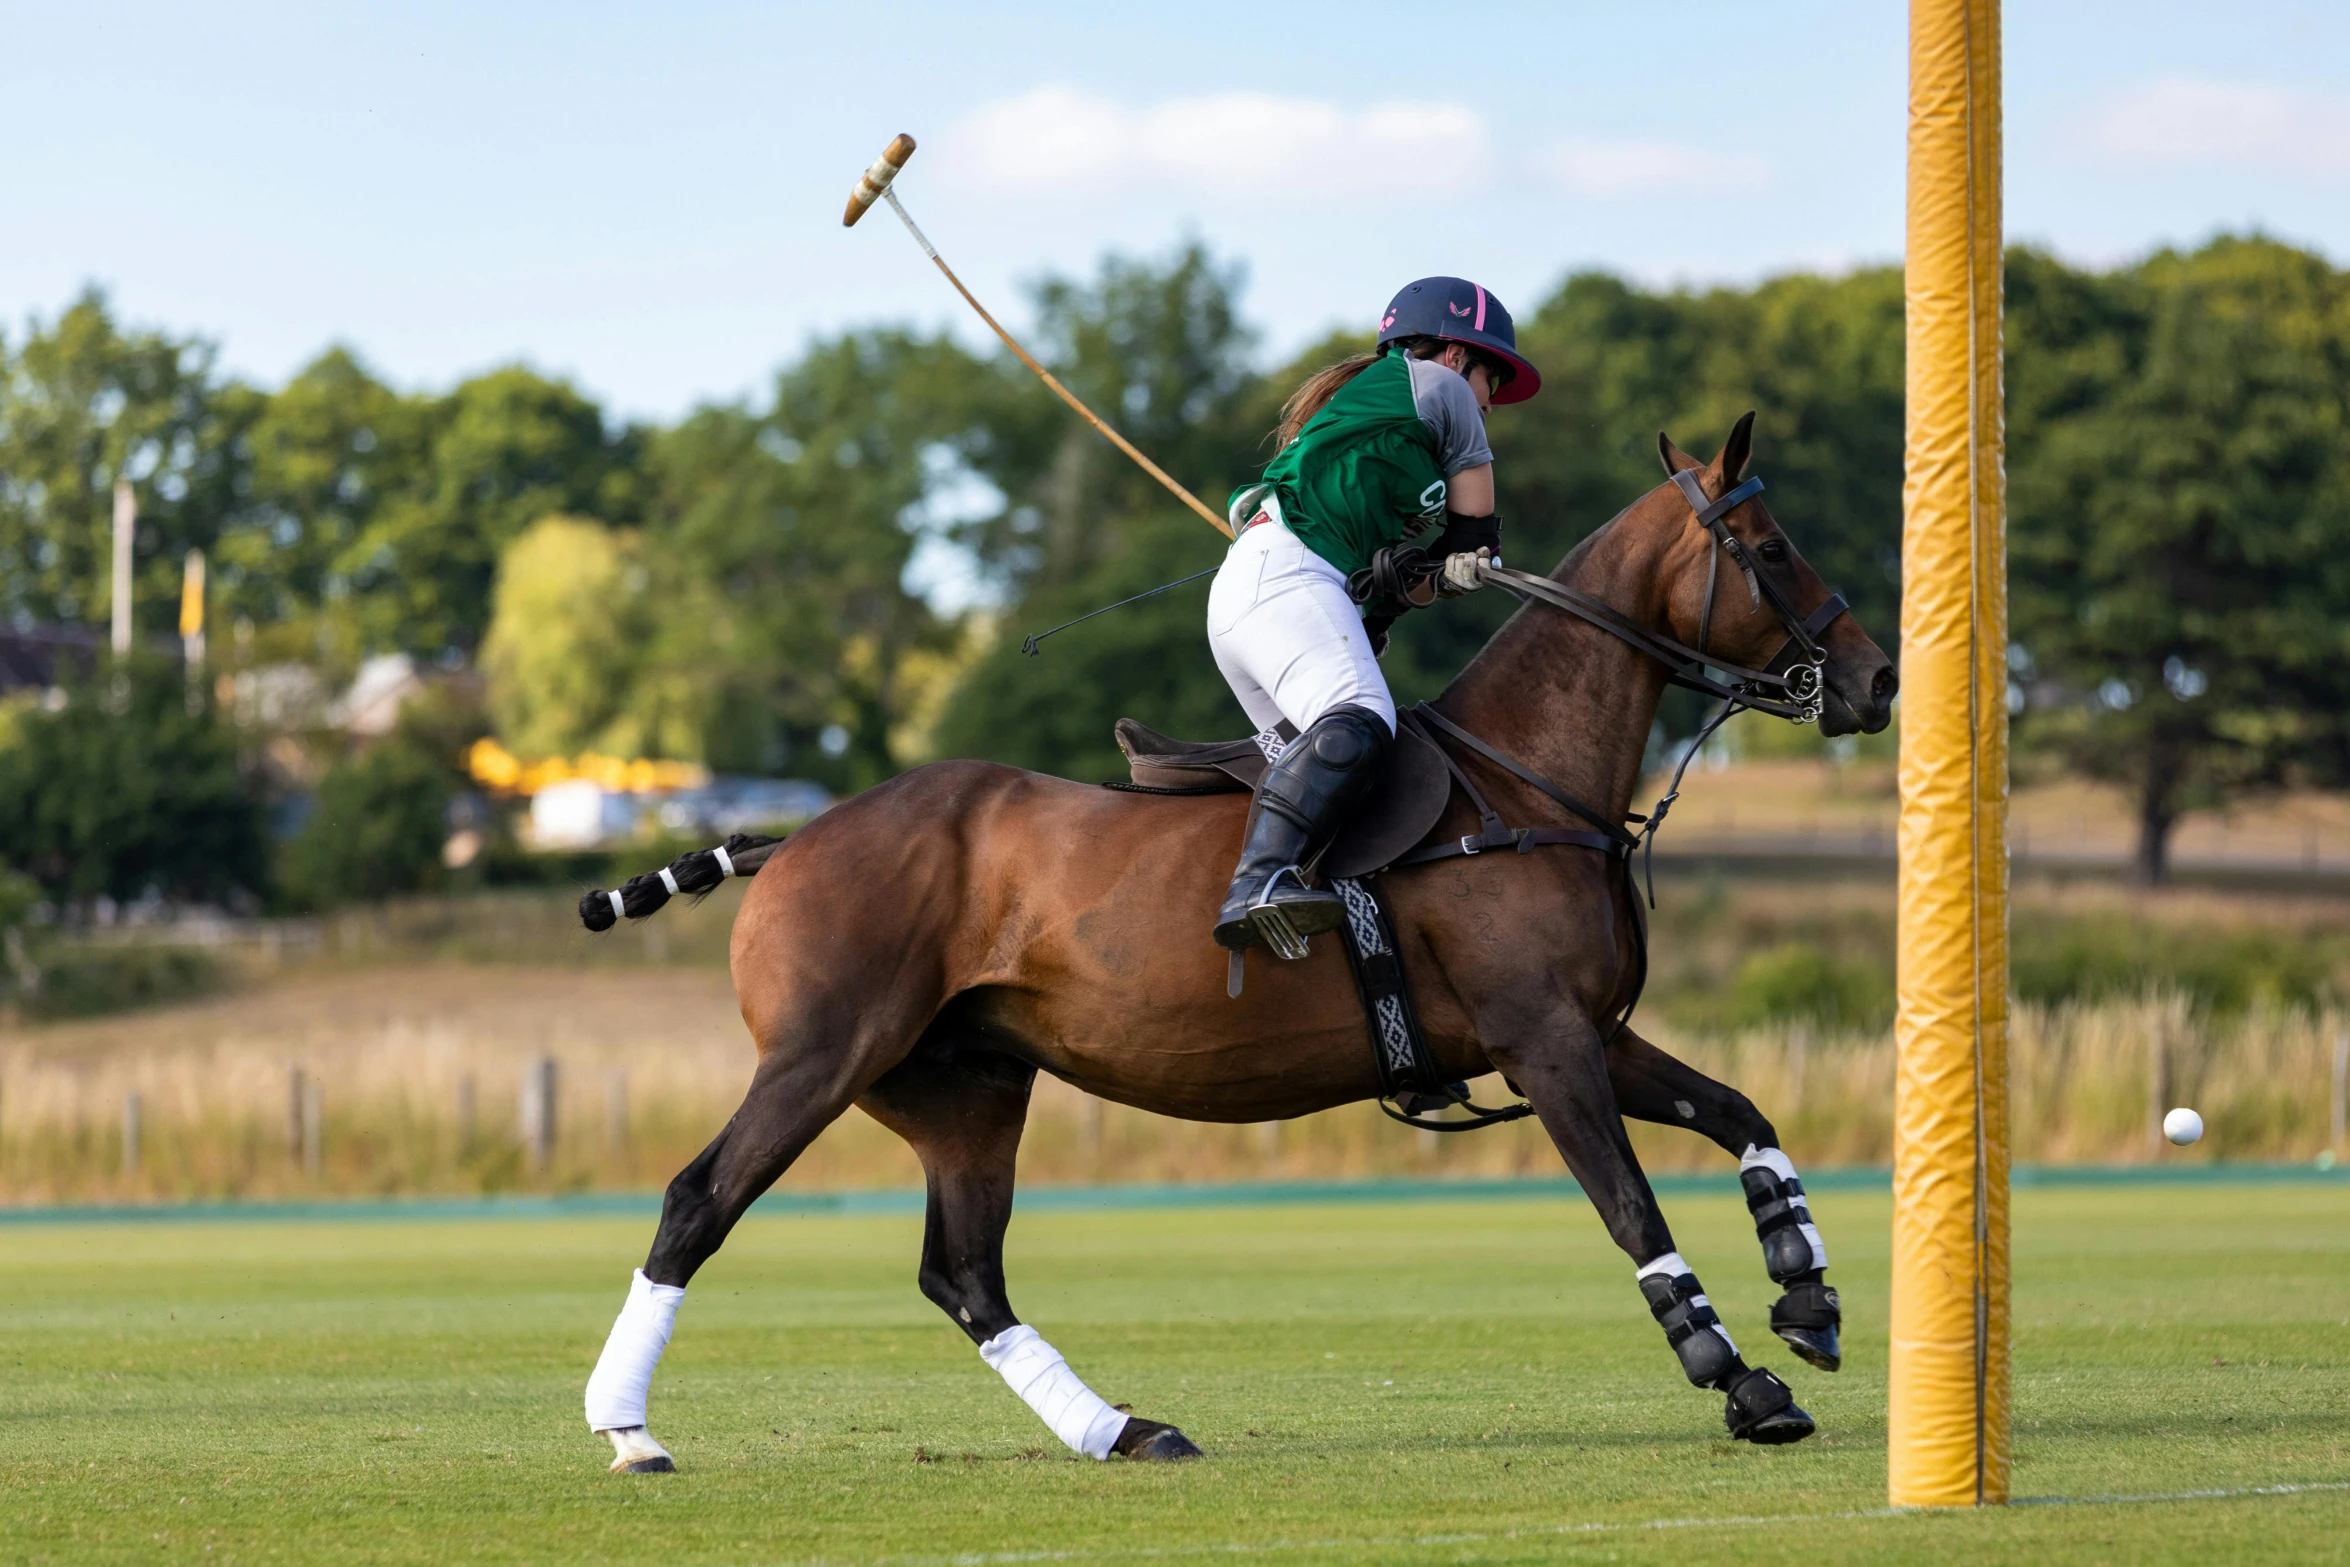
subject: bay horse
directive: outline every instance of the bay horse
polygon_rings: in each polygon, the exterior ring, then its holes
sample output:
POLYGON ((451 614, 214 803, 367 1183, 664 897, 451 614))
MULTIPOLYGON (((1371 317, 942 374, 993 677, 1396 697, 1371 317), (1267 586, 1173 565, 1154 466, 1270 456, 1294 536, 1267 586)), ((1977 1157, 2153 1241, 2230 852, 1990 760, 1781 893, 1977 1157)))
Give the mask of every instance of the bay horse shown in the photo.
MULTIPOLYGON (((685 1286, 745 1212, 851 1104, 907 1139, 924 1166, 928 1199, 918 1284, 1071 1447, 1095 1457, 1189 1458, 1200 1451, 1176 1426, 1121 1414, 1094 1394, 1009 1304, 1001 1259, 1032 1082, 1041 1069, 1092 1095, 1170 1117, 1240 1124, 1288 1119, 1380 1095, 1361 1002, 1336 940, 1291 963, 1252 953, 1244 995, 1227 995, 1227 955, 1208 936, 1242 833, 1246 796, 1144 797, 972 760, 921 766, 844 802, 778 845, 686 856, 687 892, 755 871, 731 933, 731 974, 758 1059, 747 1097, 713 1141, 668 1186, 656 1235, 588 1389, 589 1424, 612 1439, 615 1471, 669 1470, 672 1458, 646 1431, 645 1394, 685 1286)), ((1386 872, 1381 879, 1433 1056, 1450 1080, 1499 1072, 1530 1104, 1619 1247, 1692 1384, 1724 1392, 1731 1435, 1763 1443, 1799 1440, 1814 1428, 1783 1381, 1742 1361, 1675 1242, 1625 1134, 1624 1117, 1690 1128, 1737 1156, 1771 1276, 1785 1288, 1772 1328, 1806 1361, 1837 1368, 1838 1297, 1821 1277, 1827 1254, 1775 1129, 1745 1096, 1678 1061, 1618 1021, 1638 982, 1642 918, 1624 859, 1581 847, 1551 846, 1386 872)), ((1883 730, 1898 682, 1893 667, 1781 531, 1747 480, 1751 412, 1708 465, 1658 437, 1669 479, 1582 541, 1547 578, 1649 636, 1649 647, 1539 601, 1520 608, 1432 705, 1447 729, 1484 742, 1455 759, 1517 824, 1581 827, 1557 802, 1566 795, 1626 821, 1668 669, 1653 651, 1664 638, 1717 669, 1762 670, 1799 642, 1817 662, 1811 709, 1827 735, 1883 730)), ((682 884, 668 870, 581 901, 591 926, 651 911, 682 884)), ((1473 833, 1478 819, 1456 789, 1441 832, 1473 833)))

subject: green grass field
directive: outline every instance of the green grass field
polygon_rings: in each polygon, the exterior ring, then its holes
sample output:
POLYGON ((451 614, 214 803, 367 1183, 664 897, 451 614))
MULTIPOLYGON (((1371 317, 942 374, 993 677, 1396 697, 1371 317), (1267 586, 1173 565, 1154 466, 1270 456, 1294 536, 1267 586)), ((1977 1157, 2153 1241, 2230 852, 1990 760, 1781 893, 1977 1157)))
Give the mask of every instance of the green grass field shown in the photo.
POLYGON ((867 1562, 885 1560, 1651 1561, 2324 1561, 2350 1556, 2350 1187, 2234 1184, 2019 1191, 2015 1231, 2017 1495, 2045 1503, 1977 1514, 1884 1513, 1886 1197, 1864 1190, 1817 1197, 1847 1308, 1848 1370, 1827 1377, 1765 1347, 1769 1288, 1735 1194, 1668 1197, 1677 1236, 1748 1352, 1789 1376, 1823 1434, 1795 1448, 1760 1450, 1725 1440, 1716 1397, 1688 1389, 1586 1205, 1546 1200, 1024 1214, 1011 1233, 1013 1299, 1103 1395, 1184 1427, 1211 1456, 1180 1468, 1072 1460, 913 1287, 917 1218, 754 1217, 693 1286, 653 1395, 654 1431, 678 1453, 680 1475, 616 1478, 580 1420, 580 1389, 651 1228, 648 1219, 0 1224, 0 1561, 867 1562))

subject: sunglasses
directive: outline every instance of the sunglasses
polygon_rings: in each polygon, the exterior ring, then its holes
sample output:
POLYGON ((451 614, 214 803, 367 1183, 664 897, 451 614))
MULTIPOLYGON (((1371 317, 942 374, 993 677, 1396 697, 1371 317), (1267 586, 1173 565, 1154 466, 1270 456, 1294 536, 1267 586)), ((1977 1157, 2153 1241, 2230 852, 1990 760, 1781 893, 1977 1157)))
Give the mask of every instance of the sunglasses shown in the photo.
POLYGON ((1482 355, 1471 354, 1469 362, 1472 368, 1481 367, 1486 371, 1490 385, 1497 390, 1505 387, 1514 376, 1514 367, 1482 355))

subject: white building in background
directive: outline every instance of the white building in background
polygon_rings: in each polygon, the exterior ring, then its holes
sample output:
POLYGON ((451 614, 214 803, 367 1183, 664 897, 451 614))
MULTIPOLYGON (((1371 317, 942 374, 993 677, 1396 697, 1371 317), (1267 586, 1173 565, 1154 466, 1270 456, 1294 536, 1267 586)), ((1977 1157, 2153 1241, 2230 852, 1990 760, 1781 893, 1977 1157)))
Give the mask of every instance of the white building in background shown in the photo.
POLYGON ((654 825, 671 834, 719 839, 738 831, 797 827, 830 807, 834 799, 820 785, 804 780, 721 776, 698 788, 650 794, 616 790, 589 779, 572 779, 542 787, 531 799, 529 819, 531 846, 541 849, 592 849, 623 841, 654 825))
POLYGON ((674 792, 657 806, 657 820, 667 832, 722 837, 735 832, 778 827, 795 828, 830 808, 833 798, 823 787, 808 780, 731 776, 718 776, 702 788, 674 792))
POLYGON ((643 796, 608 789, 590 779, 573 779, 543 787, 531 799, 529 816, 531 843, 539 849, 569 849, 592 848, 633 836, 637 830, 643 796))
POLYGON ((401 709, 408 700, 426 690, 412 659, 404 652, 372 656, 363 662, 352 685, 329 710, 329 720, 354 735, 386 735, 396 727, 401 709))

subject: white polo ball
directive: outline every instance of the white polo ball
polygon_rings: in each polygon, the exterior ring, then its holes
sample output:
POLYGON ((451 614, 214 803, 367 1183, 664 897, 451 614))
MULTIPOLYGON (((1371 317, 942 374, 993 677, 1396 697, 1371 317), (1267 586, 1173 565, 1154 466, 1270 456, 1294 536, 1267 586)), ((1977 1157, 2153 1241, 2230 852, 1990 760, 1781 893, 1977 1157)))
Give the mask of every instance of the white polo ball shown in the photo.
POLYGON ((2194 1109, 2179 1107, 2171 1110, 2165 1115, 2162 1125, 2164 1134, 2172 1144, 2184 1146, 2198 1142, 2204 1133, 2204 1121, 2194 1109))

